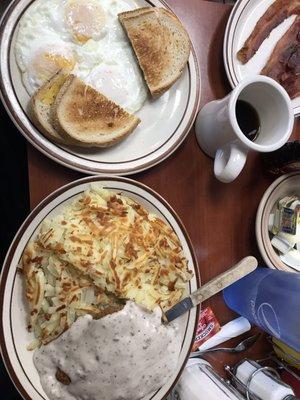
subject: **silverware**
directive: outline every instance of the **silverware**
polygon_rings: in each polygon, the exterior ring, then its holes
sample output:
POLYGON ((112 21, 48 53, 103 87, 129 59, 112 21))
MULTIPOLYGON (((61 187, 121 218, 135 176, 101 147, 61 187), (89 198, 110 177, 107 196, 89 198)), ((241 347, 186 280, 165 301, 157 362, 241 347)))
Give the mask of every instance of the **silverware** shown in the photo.
POLYGON ((247 275, 255 270, 258 264, 256 258, 252 256, 248 256, 243 259, 238 263, 234 266, 222 274, 213 279, 194 292, 192 294, 173 306, 173 307, 164 314, 163 318, 166 322, 170 322, 199 304, 205 300, 206 300, 238 280, 247 275))
POLYGON ((193 352, 190 354, 190 358, 199 357, 207 353, 214 352, 215 352, 238 353, 246 350, 250 348, 257 340, 260 335, 261 334, 257 334, 247 338, 241 342, 236 346, 232 348, 226 348, 218 347, 200 351, 193 352))

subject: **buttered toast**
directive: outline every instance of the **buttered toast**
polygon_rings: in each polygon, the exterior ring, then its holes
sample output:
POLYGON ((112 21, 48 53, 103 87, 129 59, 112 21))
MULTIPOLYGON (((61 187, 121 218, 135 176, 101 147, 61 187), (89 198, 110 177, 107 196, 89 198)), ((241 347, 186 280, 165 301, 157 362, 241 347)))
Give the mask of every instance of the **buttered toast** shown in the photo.
POLYGON ((35 125, 45 136, 51 140, 60 144, 72 144, 69 140, 62 136, 56 131, 52 125, 51 120, 51 109, 55 101, 57 95, 61 87, 62 87, 69 74, 63 71, 59 71, 34 94, 31 99, 30 104, 30 114, 33 121, 35 125))

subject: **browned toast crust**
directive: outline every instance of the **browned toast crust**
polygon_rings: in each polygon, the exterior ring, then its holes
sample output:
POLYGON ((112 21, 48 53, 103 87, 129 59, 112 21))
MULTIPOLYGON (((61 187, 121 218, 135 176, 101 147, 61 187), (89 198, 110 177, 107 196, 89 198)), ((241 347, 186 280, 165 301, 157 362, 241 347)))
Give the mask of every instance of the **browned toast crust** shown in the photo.
POLYGON ((105 147, 114 144, 128 135, 134 130, 140 121, 137 117, 133 116, 117 105, 73 75, 70 75, 57 96, 53 106, 52 123, 56 130, 64 137, 74 139, 85 145, 105 147), (121 132, 117 136, 116 132, 121 132))
POLYGON ((187 62, 190 51, 190 42, 188 34, 176 16, 167 9, 161 8, 147 7, 127 12, 119 13, 118 17, 131 43, 141 68, 144 74, 145 80, 153 97, 159 96, 167 90, 178 80, 182 73, 187 62), (182 57, 178 56, 178 49, 182 49, 182 57))

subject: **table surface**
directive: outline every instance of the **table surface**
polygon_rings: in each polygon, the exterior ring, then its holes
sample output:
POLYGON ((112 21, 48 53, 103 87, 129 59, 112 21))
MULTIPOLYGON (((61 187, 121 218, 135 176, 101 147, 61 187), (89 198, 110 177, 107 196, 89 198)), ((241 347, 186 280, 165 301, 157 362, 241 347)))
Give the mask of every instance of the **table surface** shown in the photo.
MULTIPOLYGON (((206 282, 232 265, 245 256, 252 254, 260 259, 255 237, 255 215, 261 197, 274 178, 264 172, 259 154, 249 154, 246 166, 236 181, 230 184, 222 184, 213 177, 213 162, 198 147, 193 128, 187 138, 177 151, 165 161, 149 170, 130 177, 142 182, 158 192, 167 200, 180 216, 190 235, 196 254, 199 265, 202 283, 206 282)), ((201 106, 211 100, 224 97, 230 90, 223 66, 222 50, 224 30, 232 6, 200 0, 168 0, 169 4, 185 25, 193 41, 201 71, 201 106)), ((69 170, 47 158, 28 144, 28 157, 30 202, 32 208, 54 189, 83 176, 77 172, 69 170)), ((205 302, 204 306, 211 306, 222 325, 235 316, 226 306, 220 294, 205 302)), ((229 356, 217 355, 210 359, 217 364, 217 368, 221 369, 225 361, 231 363, 238 358, 229 356)), ((254 354, 260 356, 270 349, 263 340, 254 350, 254 354)), ((300 136, 300 125, 297 119, 293 137, 300 136)))

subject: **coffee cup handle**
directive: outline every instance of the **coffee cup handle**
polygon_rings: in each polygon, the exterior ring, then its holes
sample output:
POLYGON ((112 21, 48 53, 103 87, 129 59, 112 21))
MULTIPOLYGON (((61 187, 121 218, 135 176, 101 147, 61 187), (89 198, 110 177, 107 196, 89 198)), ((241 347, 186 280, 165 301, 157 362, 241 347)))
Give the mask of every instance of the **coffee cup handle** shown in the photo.
POLYGON ((227 183, 231 182, 237 178, 243 168, 245 164, 247 155, 247 151, 242 148, 235 143, 225 145, 223 148, 218 149, 215 155, 214 168, 214 173, 217 179, 223 183, 227 183))

